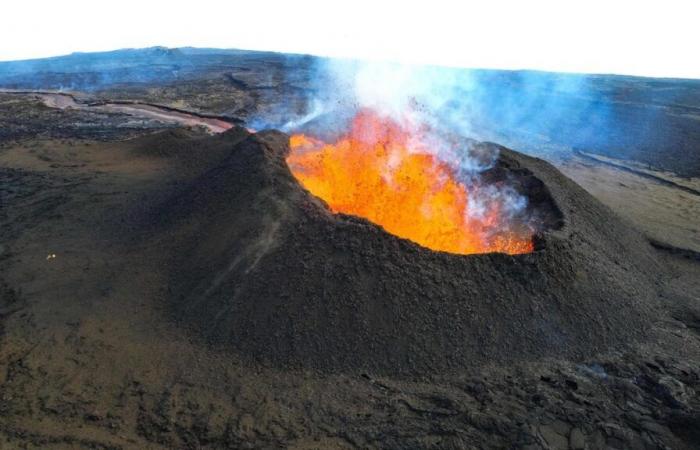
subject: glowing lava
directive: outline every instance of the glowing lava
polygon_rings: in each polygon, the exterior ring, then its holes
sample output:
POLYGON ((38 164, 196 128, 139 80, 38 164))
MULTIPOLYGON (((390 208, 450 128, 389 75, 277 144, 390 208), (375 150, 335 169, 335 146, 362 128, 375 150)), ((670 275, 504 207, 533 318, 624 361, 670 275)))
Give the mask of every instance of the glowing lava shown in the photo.
POLYGON ((479 214, 470 214, 470 193, 465 185, 457 179, 454 169, 428 151, 421 132, 365 109, 357 114, 348 133, 332 145, 302 134, 293 135, 290 140, 290 153, 286 161, 297 180, 308 190, 325 201, 333 213, 344 213, 362 217, 381 226, 388 232, 434 250, 460 254, 498 252, 512 254, 533 252, 532 230, 521 227, 513 227, 503 213, 504 205, 495 197, 485 208, 481 204, 479 214))

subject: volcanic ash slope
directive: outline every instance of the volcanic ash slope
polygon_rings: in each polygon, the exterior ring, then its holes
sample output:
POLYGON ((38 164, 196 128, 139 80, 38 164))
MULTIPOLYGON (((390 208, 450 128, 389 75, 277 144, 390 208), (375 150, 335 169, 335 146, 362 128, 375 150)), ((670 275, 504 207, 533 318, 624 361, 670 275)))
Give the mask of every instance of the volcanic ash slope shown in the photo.
POLYGON ((247 361, 282 367, 299 367, 326 372, 347 371, 416 376, 469 369, 485 363, 503 363, 542 357, 581 358, 643 338, 655 308, 658 269, 644 237, 548 163, 501 147, 498 170, 516 174, 533 204, 549 210, 558 223, 540 237, 535 253, 511 256, 506 254, 456 255, 432 251, 395 236, 361 218, 333 214, 295 180, 285 161, 289 136, 273 130, 247 136, 237 127, 230 152, 223 162, 178 191, 151 212, 157 224, 152 235, 174 249, 170 262, 170 306, 177 320, 214 345, 228 348, 247 361))

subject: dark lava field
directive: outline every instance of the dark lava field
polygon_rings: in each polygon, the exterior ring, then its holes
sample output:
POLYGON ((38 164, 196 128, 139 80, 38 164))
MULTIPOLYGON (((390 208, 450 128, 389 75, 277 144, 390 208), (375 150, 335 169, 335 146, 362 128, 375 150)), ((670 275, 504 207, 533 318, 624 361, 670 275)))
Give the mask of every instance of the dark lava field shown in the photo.
MULTIPOLYGON (((498 156, 489 175, 497 181, 508 180, 540 215, 533 253, 460 255, 432 250, 396 236, 366 219, 336 212, 299 183, 288 166, 290 124, 309 114, 311 97, 323 95, 316 57, 234 50, 150 48, 0 64, 0 449, 236 449, 240 448, 377 449, 700 449, 700 81, 530 72, 470 71, 483 89, 472 95, 474 146, 498 156)), ((446 103, 449 112, 464 107, 446 103)))

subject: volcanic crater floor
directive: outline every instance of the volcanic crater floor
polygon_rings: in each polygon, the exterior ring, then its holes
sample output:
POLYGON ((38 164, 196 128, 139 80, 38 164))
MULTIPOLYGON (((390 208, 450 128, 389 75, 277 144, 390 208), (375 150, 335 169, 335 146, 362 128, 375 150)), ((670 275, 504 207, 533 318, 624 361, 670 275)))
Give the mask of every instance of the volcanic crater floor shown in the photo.
POLYGON ((285 162, 288 136, 273 130, 254 134, 237 127, 216 137, 178 128, 122 141, 101 142, 78 138, 31 140, 3 145, 0 154, 3 199, 0 250, 0 445, 9 448, 600 448, 696 448, 700 443, 700 368, 699 266, 695 260, 653 248, 644 236, 549 164, 500 147, 500 169, 523 176, 529 197, 551 213, 551 223, 534 252, 521 255, 487 254, 465 256, 434 252, 389 234, 367 220, 333 213, 295 180, 285 162))

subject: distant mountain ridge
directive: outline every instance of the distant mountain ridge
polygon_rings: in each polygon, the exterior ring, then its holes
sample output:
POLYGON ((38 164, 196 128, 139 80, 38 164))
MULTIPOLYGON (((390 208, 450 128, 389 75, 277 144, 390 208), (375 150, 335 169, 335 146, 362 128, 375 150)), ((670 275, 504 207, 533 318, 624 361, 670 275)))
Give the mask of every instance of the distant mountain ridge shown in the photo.
POLYGON ((262 56, 284 58, 282 54, 231 49, 214 49, 150 47, 141 49, 122 49, 104 52, 88 53, 78 52, 67 55, 38 59, 0 62, 0 87, 27 89, 66 89, 92 91, 112 85, 119 84, 158 82, 169 82, 177 79, 188 78, 209 68, 230 64, 233 58, 246 58, 262 56))

